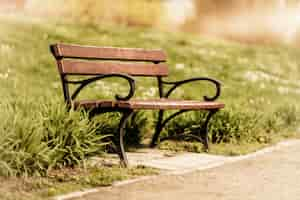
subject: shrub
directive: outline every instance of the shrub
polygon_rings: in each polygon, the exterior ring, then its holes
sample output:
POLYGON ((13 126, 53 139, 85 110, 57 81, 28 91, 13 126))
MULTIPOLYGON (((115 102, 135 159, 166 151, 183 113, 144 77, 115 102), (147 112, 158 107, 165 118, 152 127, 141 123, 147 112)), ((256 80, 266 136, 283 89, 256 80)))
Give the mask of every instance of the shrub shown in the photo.
POLYGON ((73 110, 67 111, 64 106, 54 106, 50 104, 49 106, 45 105, 40 117, 42 119, 44 135, 44 139, 50 149, 54 151, 51 157, 52 165, 57 166, 72 166, 80 164, 85 158, 103 153, 104 149, 104 146, 108 144, 107 142, 102 142, 108 135, 102 135, 102 133, 98 132, 98 125, 94 121, 90 120, 87 113, 83 111, 78 112, 73 110))
POLYGON ((30 103, 23 101, 12 101, 10 102, 2 102, 1 107, 0 139, 0 158, 1 162, 0 167, 0 174, 8 176, 9 175, 25 174, 38 173, 45 170, 50 161, 49 160, 50 151, 43 139, 43 135, 41 133, 42 128, 39 125, 39 121, 34 116, 34 112, 27 107, 30 103))

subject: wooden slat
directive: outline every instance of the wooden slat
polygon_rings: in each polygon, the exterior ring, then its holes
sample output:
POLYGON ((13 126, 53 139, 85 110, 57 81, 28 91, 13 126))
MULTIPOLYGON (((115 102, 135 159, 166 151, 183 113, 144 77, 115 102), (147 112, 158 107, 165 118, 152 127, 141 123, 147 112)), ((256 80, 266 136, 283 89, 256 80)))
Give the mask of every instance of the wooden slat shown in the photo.
POLYGON ((59 44, 55 44, 50 46, 53 53, 56 58, 79 58, 94 59, 117 60, 140 61, 162 62, 166 62, 166 54, 161 50, 149 50, 141 49, 127 48, 105 47, 85 46, 75 45, 59 44))
POLYGON ((95 75, 100 74, 119 73, 123 73, 136 76, 168 76, 168 69, 167 65, 163 63, 159 64, 131 63, 127 63, 105 62, 91 62, 75 60, 62 60, 58 61, 59 69, 62 74, 77 75, 95 75))
POLYGON ((133 109, 137 110, 141 109, 162 110, 172 110, 170 109, 179 110, 204 110, 219 109, 224 108, 225 105, 223 103, 215 102, 207 102, 191 100, 182 100, 162 99, 154 99, 150 100, 141 100, 119 101, 97 100, 87 100, 77 101, 74 103, 76 108, 81 107, 86 108, 84 109, 101 108, 114 108, 133 109))
POLYGON ((153 100, 138 100, 122 101, 118 102, 118 106, 121 108, 138 109, 148 109, 155 110, 153 109, 159 110, 157 109, 166 110, 172 109, 189 110, 202 110, 219 109, 224 108, 225 105, 223 103, 213 102, 207 102, 191 100, 182 100, 162 99, 155 99, 153 100))

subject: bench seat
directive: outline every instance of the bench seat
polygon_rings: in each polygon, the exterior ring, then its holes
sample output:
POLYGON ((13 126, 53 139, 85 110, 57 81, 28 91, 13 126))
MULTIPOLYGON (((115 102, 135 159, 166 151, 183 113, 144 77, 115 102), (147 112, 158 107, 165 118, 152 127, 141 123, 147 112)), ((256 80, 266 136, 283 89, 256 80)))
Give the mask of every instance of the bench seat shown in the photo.
POLYGON ((87 100, 75 101, 74 104, 75 108, 81 107, 85 109, 104 108, 118 108, 138 110, 138 109, 163 110, 175 109, 182 110, 200 110, 219 109, 224 108, 225 105, 223 103, 213 102, 208 102, 192 100, 188 100, 166 99, 154 99, 152 100, 139 100, 121 101, 99 100, 87 100))

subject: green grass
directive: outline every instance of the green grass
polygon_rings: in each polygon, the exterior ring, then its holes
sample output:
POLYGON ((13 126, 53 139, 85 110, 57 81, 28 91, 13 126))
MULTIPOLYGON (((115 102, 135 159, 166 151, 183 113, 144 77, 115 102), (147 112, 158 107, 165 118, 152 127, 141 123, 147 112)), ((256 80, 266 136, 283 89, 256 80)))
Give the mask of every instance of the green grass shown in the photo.
MULTIPOLYGON (((256 140, 258 141, 248 142, 218 143, 214 143, 210 145, 209 153, 217 155, 233 156, 237 156, 244 155, 255 152, 260 149, 273 145, 283 140, 286 140, 291 138, 300 139, 299 134, 293 130, 292 132, 285 130, 279 134, 274 134, 270 136, 271 138, 267 141, 264 139, 256 140)), ((184 141, 163 141, 159 146, 160 149, 165 150, 177 152, 190 152, 203 153, 203 145, 198 142, 184 141)))
POLYGON ((9 200, 16 200, 14 199, 23 200, 31 199, 35 200, 50 199, 51 197, 75 191, 79 191, 85 189, 109 186, 113 183, 117 181, 121 181, 126 179, 135 178, 139 176, 152 175, 156 175, 160 172, 157 170, 140 166, 128 169, 117 167, 119 166, 113 166, 111 167, 90 167, 86 169, 78 168, 67 169, 61 170, 51 171, 47 177, 25 177, 17 178, 13 177, 7 178, 0 177, 0 199, 9 200))
MULTIPOLYGON (((170 71, 169 80, 178 80, 186 78, 201 76, 209 76, 219 80, 223 83, 222 92, 220 100, 226 104, 226 108, 214 117, 211 124, 210 139, 215 144, 235 145, 236 150, 228 154, 240 154, 243 144, 254 145, 255 149, 271 144, 279 138, 294 137, 296 128, 299 124, 300 74, 300 49, 276 45, 269 46, 247 45, 180 33, 161 32, 151 29, 106 25, 100 26, 69 24, 61 22, 52 22, 27 19, 5 18, 1 17, 0 22, 0 92, 1 96, 0 109, 0 173, 7 176, 24 174, 29 175, 36 174, 44 176, 49 169, 62 168, 81 164, 86 158, 106 152, 107 136, 115 133, 119 115, 117 114, 102 116, 90 123, 85 112, 66 112, 63 105, 63 98, 60 81, 55 62, 49 51, 49 45, 58 42, 106 46, 152 48, 161 48, 167 52, 170 71)), ((129 132, 125 140, 133 139, 129 145, 137 145, 143 140, 149 138, 153 132, 153 124, 155 120, 153 112, 146 112, 139 114, 136 122, 132 122, 133 128, 128 127, 129 132)), ((81 94, 79 98, 112 98, 115 92, 126 93, 128 88, 122 81, 114 79, 110 81, 98 82, 81 94)), ((165 130, 164 134, 175 134, 195 130, 203 120, 203 114, 191 114, 184 115, 171 123, 165 130)), ((211 94, 213 89, 211 85, 205 83, 182 87, 174 94, 173 98, 202 99, 202 96, 211 94)), ((135 97, 150 98, 159 94, 156 89, 156 80, 148 78, 137 78, 137 92, 135 97)), ((199 151, 199 147, 193 147, 195 151, 199 151)))

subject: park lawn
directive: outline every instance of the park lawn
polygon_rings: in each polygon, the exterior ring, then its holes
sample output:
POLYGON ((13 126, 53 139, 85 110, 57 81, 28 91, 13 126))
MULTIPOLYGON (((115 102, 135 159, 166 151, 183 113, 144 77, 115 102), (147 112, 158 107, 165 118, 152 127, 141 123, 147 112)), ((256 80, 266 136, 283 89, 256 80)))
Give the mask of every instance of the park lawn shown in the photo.
MULTIPOLYGON (((300 77, 299 69, 300 57, 300 49, 281 45, 258 46, 241 44, 181 33, 160 32, 151 29, 128 28, 121 26, 98 26, 57 23, 26 19, 13 19, 1 18, 1 34, 1 61, 1 79, 1 94, 5 97, 15 97, 38 98, 48 97, 61 100, 62 96, 59 76, 56 68, 55 61, 49 52, 49 45, 58 42, 92 45, 125 47, 158 48, 165 50, 168 55, 168 62, 170 69, 170 79, 175 80, 198 76, 208 76, 218 79, 223 83, 221 101, 225 102, 228 109, 238 107, 244 110, 256 111, 261 109, 265 112, 274 110, 278 105, 298 105, 299 89, 300 85, 299 81, 300 77)), ((137 95, 145 97, 157 95, 157 91, 153 93, 149 87, 155 87, 156 80, 140 78, 138 82, 137 95)), ((202 93, 194 87, 185 87, 183 93, 180 89, 177 96, 189 98, 201 98, 202 93)), ((111 93, 109 88, 105 88, 110 84, 98 84, 98 90, 103 88, 109 91, 98 92, 100 97, 107 96, 111 93)), ((127 87, 120 85, 121 90, 127 87)))
MULTIPOLYGON (((53 129, 56 125, 56 115, 59 122, 65 122, 60 107, 63 102, 61 84, 54 60, 49 51, 49 45, 58 42, 106 46, 150 48, 161 48, 167 52, 170 69, 170 80, 178 80, 186 78, 201 76, 208 76, 220 80, 223 84, 220 100, 226 104, 226 108, 212 120, 212 139, 213 143, 211 153, 230 155, 238 155, 251 152, 284 139, 299 137, 300 61, 300 49, 277 44, 261 46, 257 45, 249 45, 181 33, 174 33, 142 28, 129 28, 124 26, 108 25, 88 25, 40 20, 0 17, 0 93, 1 97, 0 108, 0 150, 5 148, 8 140, 19 142, 13 149, 9 149, 13 158, 20 162, 12 162, 7 155, 0 152, 0 173, 12 178, 1 178, 0 199, 41 199, 45 197, 80 189, 110 184, 114 181, 130 178, 136 175, 156 174, 155 170, 145 168, 139 169, 101 168, 87 173, 98 175, 99 180, 78 181, 78 176, 68 180, 51 177, 50 173, 45 174, 48 166, 71 164, 66 161, 57 161, 52 151, 46 145, 40 146, 48 157, 36 156, 37 150, 30 144, 34 137, 27 138, 26 135, 38 135, 53 129), (111 170, 116 172, 112 176, 106 179, 104 174, 111 170), (13 178, 25 174, 28 178, 13 178), (102 176, 109 182, 102 182, 102 176), (38 170, 31 166, 40 166, 38 170), (40 161, 35 163, 37 157, 40 161)), ((112 97, 115 92, 127 93, 127 86, 120 80, 114 79, 96 84, 83 93, 81 97, 102 98, 112 97), (100 92, 92 92, 93 88, 100 92)), ((127 135, 142 141, 147 141, 153 132, 154 112, 146 112, 141 115, 141 125, 127 135), (137 132, 142 135, 135 136, 137 132)), ((171 123, 163 134, 172 134, 178 132, 187 131, 201 120, 202 115, 188 114, 171 123)), ((198 99, 205 95, 209 95, 212 90, 210 85, 195 84, 195 86, 187 86, 177 91, 174 97, 190 99, 198 99)), ((157 81, 145 78, 137 78, 137 96, 144 98, 150 98, 158 95, 158 91, 154 90, 157 81)), ((159 147, 165 149, 202 152, 201 144, 189 143, 176 144, 170 142, 159 147)), ((105 122, 115 128, 118 115, 106 118, 105 122)), ((109 134, 112 129, 102 125, 99 131, 104 134, 109 134)), ((42 141, 48 144, 44 139, 38 139, 36 144, 42 141)), ((64 131, 70 129, 61 125, 64 131)), ((83 158, 89 158, 89 154, 83 158)))

